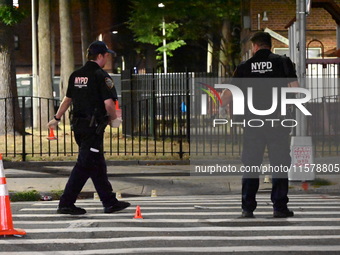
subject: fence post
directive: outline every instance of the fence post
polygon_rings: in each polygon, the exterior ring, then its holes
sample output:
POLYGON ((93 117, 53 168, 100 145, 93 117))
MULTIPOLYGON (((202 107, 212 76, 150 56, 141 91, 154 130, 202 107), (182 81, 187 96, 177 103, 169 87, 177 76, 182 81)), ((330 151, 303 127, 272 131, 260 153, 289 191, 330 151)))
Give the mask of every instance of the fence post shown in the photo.
MULTIPOLYGON (((183 141, 182 124, 183 126, 182 121, 183 123, 182 118, 181 107, 180 105, 176 107, 180 108, 178 110, 177 108, 178 114, 178 123, 179 139, 179 153, 180 159, 183 159, 183 141)), ((180 94, 178 97, 178 102, 180 102, 180 94)))
MULTIPOLYGON (((153 68, 152 75, 152 84, 151 101, 152 105, 151 110, 152 111, 151 116, 152 116, 151 123, 151 130, 153 137, 154 140, 158 139, 157 138, 157 118, 156 113, 157 111, 156 90, 155 72, 153 68)), ((158 78, 158 82, 161 78, 161 77, 159 74, 158 78)))
POLYGON ((190 154, 190 125, 191 111, 191 107, 190 88, 190 80, 189 73, 187 69, 186 67, 186 69, 186 105, 186 126, 187 132, 186 130, 187 136, 187 141, 189 144, 189 156, 190 154))
POLYGON ((26 113, 25 108, 26 108, 25 101, 25 96, 23 96, 22 99, 22 124, 23 128, 22 133, 22 161, 26 161, 26 144, 25 140, 26 142, 25 135, 26 137, 25 126, 25 111, 26 113))
POLYGON ((125 139, 127 135, 132 135, 133 125, 133 120, 134 116, 133 111, 133 98, 134 100, 133 93, 134 93, 133 88, 133 75, 131 69, 129 69, 122 72, 121 89, 122 89, 121 94, 121 106, 123 110, 122 112, 123 114, 123 131, 122 135, 124 135, 125 139))

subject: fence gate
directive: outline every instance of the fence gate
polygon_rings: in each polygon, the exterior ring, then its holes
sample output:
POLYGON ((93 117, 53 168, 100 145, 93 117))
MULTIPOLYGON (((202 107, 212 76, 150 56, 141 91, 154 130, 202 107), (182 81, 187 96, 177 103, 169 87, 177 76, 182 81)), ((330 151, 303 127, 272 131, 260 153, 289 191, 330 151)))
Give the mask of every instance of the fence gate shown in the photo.
POLYGON ((339 81, 340 67, 340 58, 334 59, 307 59, 306 82, 307 89, 312 93, 312 99, 308 106, 312 115, 307 118, 307 132, 313 139, 313 144, 315 147, 316 156, 323 156, 327 155, 331 156, 340 154, 340 106, 339 93, 340 85, 339 81))

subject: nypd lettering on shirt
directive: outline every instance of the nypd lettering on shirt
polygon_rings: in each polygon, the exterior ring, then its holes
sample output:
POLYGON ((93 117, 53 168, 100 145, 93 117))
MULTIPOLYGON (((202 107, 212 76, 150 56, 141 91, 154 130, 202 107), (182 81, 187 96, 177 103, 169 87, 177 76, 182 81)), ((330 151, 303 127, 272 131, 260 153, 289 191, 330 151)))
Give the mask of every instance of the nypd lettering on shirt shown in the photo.
POLYGON ((267 72, 271 72, 273 71, 272 68, 272 62, 266 61, 268 62, 259 62, 251 63, 251 72, 254 73, 260 73, 262 74, 267 72))
POLYGON ((74 86, 80 88, 87 87, 88 79, 88 77, 75 77, 74 84, 74 86))

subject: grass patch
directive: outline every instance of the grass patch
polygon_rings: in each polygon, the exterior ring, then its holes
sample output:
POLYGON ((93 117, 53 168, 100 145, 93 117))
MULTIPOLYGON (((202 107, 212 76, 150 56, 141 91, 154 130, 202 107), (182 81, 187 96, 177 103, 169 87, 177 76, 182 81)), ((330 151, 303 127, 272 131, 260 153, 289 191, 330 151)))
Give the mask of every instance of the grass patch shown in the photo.
POLYGON ((60 200, 61 195, 63 194, 63 190, 51 190, 51 195, 53 200, 60 200))
MULTIPOLYGON (((34 129, 30 128, 26 128, 27 135, 23 137, 17 134, 0 135, 0 149, 3 153, 4 159, 8 161, 22 161, 23 150, 26 153, 25 160, 30 161, 73 161, 77 159, 78 153, 78 147, 72 134, 69 125, 59 125, 59 130, 54 133, 58 136, 58 140, 50 141, 46 139, 47 135, 47 130, 34 129)), ((104 148, 106 160, 128 160, 132 159, 139 160, 149 160, 164 159, 168 160, 181 159, 179 152, 185 153, 181 156, 188 158, 189 144, 184 137, 182 143, 177 137, 172 140, 168 138, 164 139, 160 138, 154 139, 151 137, 125 136, 120 133, 115 129, 111 129, 107 127, 104 138, 104 148)))
POLYGON ((320 178, 316 178, 311 184, 313 186, 317 188, 323 186, 328 186, 333 184, 328 180, 320 178))
POLYGON ((17 192, 11 196, 11 200, 12 202, 25 201, 39 201, 40 199, 40 193, 35 190, 30 191, 18 192, 17 192))
MULTIPOLYGON (((110 160, 174 160, 189 159, 189 151, 195 159, 212 155, 218 155, 228 160, 239 159, 242 151, 242 134, 236 134, 232 135, 229 130, 226 136, 221 134, 214 140, 201 141, 194 137, 192 137, 190 145, 185 136, 181 139, 174 133, 173 139, 169 138, 163 138, 158 135, 155 139, 150 135, 146 137, 135 134, 132 136, 122 134, 123 129, 112 129, 107 126, 104 138, 104 143, 105 159, 110 160)), ((48 135, 48 131, 45 126, 38 129, 30 128, 26 128, 27 135, 24 137, 18 134, 0 135, 0 152, 3 152, 4 160, 11 161, 22 161, 24 156, 26 161, 76 161, 78 154, 78 148, 71 130, 70 126, 62 123, 54 134, 58 136, 58 140, 50 141, 46 139, 48 135)), ((323 143, 318 139, 314 139, 314 149, 316 157, 329 156, 339 156, 339 144, 336 143, 337 139, 327 140, 323 143)), ((266 152, 265 157, 268 157, 266 152)))

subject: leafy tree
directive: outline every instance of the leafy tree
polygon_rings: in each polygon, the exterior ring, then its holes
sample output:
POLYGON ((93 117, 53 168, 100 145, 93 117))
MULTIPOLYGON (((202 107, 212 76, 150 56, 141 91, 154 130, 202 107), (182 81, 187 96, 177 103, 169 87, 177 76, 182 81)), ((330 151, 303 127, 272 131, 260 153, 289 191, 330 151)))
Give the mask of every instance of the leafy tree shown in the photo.
MULTIPOLYGON (((223 60, 222 65, 226 67, 235 65, 234 60, 238 58, 237 52, 239 52, 239 44, 237 39, 231 35, 234 27, 239 26, 240 16, 240 0, 213 0, 209 1, 199 0, 169 0, 163 1, 165 8, 158 8, 159 1, 153 0, 132 0, 133 5, 129 22, 129 27, 133 32, 137 41, 144 43, 149 43, 155 45, 160 46, 163 38, 161 31, 163 17, 166 24, 166 34, 167 46, 166 51, 170 57, 173 50, 185 45, 186 41, 199 41, 203 39, 207 42, 213 42, 213 55, 215 62, 215 69, 217 69, 219 60, 223 60), (222 51, 224 58, 220 57, 222 51)), ((157 52, 163 52, 164 48, 158 47, 157 52)), ((229 74, 233 68, 226 69, 229 74)))
POLYGON ((158 7, 159 1, 149 0, 144 1, 136 0, 132 1, 133 7, 133 11, 129 21, 129 26, 133 31, 135 33, 136 41, 142 43, 148 43, 157 46, 156 51, 158 52, 157 59, 161 59, 162 54, 165 50, 168 56, 173 56, 173 51, 179 47, 186 45, 183 39, 179 39, 178 32, 179 24, 175 22, 168 22, 167 12, 162 8, 158 7), (166 46, 161 46, 163 39, 162 31, 163 27, 163 21, 164 19, 165 32, 166 30, 165 38, 167 42, 166 46))
POLYGON ((18 23, 25 17, 26 17, 26 13, 20 9, 13 6, 13 2, 8 0, 3 0, 1 1, 0 2, 0 22, 8 26, 12 26, 18 23))

